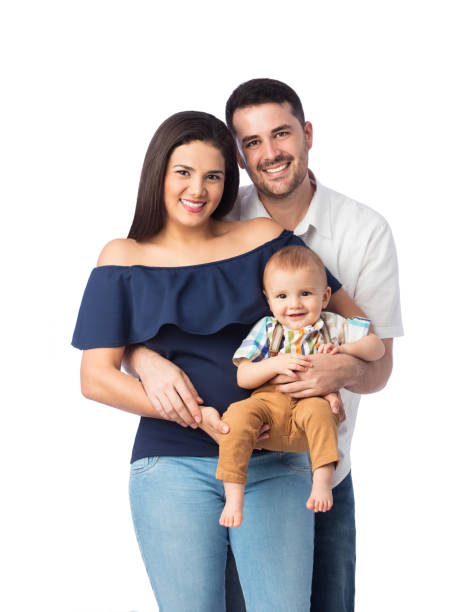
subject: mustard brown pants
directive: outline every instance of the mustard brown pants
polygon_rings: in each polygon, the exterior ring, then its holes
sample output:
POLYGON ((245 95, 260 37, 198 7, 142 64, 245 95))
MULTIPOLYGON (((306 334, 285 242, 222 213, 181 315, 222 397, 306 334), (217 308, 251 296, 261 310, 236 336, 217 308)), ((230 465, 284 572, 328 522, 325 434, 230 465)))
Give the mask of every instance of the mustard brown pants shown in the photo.
POLYGON ((222 420, 229 425, 230 431, 221 437, 216 479, 243 484, 247 483, 247 468, 254 447, 277 451, 305 452, 309 451, 313 470, 329 463, 338 462, 337 437, 338 417, 332 413, 329 403, 323 398, 315 397, 296 399, 276 391, 274 385, 266 384, 253 392, 248 399, 231 404, 223 415, 222 420), (270 425, 270 438, 256 442, 259 430, 264 423, 270 425))

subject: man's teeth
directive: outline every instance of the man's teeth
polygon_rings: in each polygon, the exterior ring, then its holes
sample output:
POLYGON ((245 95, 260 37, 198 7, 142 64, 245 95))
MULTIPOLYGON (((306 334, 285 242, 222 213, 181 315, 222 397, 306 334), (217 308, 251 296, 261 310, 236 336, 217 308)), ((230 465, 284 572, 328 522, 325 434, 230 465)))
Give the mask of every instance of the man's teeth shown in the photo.
POLYGON ((272 168, 266 169, 266 172, 271 173, 273 173, 281 171, 285 169, 288 165, 288 163, 285 163, 285 164, 272 168))
POLYGON ((200 208, 206 203, 204 202, 196 202, 198 203, 187 201, 189 200, 181 199, 182 203, 186 206, 192 208, 200 208))

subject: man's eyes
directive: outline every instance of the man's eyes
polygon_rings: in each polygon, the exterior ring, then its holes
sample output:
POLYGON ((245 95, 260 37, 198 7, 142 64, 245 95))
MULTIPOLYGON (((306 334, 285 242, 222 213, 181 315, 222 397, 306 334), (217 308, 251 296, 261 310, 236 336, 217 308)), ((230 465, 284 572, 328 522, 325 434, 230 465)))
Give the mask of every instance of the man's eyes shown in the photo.
MULTIPOLYGON (((257 145, 261 142, 258 138, 253 140, 249 141, 245 144, 245 148, 252 148, 257 145)), ((290 131, 281 131, 276 133, 273 137, 276 138, 282 138, 290 135, 290 131)))

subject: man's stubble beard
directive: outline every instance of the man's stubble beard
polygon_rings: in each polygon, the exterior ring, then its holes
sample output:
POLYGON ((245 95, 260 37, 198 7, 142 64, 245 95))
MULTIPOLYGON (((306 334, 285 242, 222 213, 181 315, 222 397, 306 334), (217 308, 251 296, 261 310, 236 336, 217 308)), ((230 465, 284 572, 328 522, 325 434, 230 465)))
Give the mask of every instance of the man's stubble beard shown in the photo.
POLYGON ((308 160, 307 153, 308 149, 306 147, 306 155, 305 159, 295 158, 291 156, 276 158, 270 163, 279 162, 289 159, 294 172, 289 183, 282 192, 278 192, 270 190, 270 183, 266 182, 261 174, 263 169, 257 169, 257 173, 253 175, 249 172, 249 176, 254 184, 258 192, 270 198, 274 199, 283 200, 292 194, 303 182, 308 172, 308 160))

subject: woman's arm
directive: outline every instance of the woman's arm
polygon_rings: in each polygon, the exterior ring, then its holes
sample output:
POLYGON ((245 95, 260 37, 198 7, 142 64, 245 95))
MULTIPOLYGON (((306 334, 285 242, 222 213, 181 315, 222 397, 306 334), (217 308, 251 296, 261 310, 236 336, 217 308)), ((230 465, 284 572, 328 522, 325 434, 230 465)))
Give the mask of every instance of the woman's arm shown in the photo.
POLYGON ((81 389, 84 396, 88 398, 120 409, 141 416, 155 418, 164 418, 157 412, 148 399, 141 383, 124 373, 120 370, 124 347, 115 348, 96 348, 83 351, 80 374, 81 380, 81 389))
POLYGON ((127 347, 124 357, 124 367, 131 374, 141 379, 143 387, 156 412, 162 415, 165 419, 174 421, 183 426, 196 427, 201 421, 202 416, 200 406, 203 401, 189 378, 183 370, 156 352, 142 345, 127 347))

